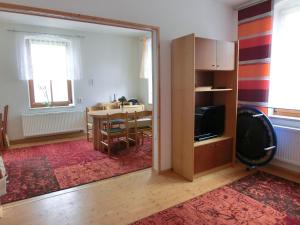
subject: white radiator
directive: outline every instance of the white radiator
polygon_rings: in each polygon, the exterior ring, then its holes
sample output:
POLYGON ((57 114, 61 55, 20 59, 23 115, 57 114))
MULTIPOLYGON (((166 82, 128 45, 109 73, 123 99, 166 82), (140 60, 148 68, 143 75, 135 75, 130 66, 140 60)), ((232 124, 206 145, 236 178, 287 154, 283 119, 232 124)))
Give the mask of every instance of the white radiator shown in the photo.
POLYGON ((71 111, 69 112, 53 112, 33 114, 22 115, 23 133, 24 137, 38 136, 68 132, 84 130, 84 125, 85 121, 84 112, 80 111, 71 111))
POLYGON ((300 129, 287 127, 279 126, 274 126, 277 135, 278 147, 278 149, 275 158, 276 159, 280 161, 298 166, 300 166, 300 129))

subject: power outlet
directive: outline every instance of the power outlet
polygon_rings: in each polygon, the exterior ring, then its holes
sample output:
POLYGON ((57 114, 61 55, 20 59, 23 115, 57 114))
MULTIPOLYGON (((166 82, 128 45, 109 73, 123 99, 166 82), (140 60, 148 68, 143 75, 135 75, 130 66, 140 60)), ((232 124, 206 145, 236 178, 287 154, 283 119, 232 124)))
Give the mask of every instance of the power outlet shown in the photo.
POLYGON ((93 80, 92 78, 88 80, 88 86, 91 88, 95 87, 94 86, 94 78, 93 80))

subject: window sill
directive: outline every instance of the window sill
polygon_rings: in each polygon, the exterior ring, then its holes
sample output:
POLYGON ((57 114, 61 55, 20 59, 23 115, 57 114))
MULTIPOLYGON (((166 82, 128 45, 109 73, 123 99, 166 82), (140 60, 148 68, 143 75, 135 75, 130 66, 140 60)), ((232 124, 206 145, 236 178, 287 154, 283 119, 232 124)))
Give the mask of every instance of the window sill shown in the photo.
POLYGON ((290 128, 300 129, 300 118, 296 117, 279 116, 277 115, 270 115, 269 117, 274 126, 281 126, 285 127, 290 128))
POLYGON ((43 107, 29 108, 29 110, 37 111, 38 110, 53 110, 51 109, 55 110, 59 109, 63 109, 67 108, 65 109, 75 108, 75 105, 71 105, 67 106, 57 106, 43 107))

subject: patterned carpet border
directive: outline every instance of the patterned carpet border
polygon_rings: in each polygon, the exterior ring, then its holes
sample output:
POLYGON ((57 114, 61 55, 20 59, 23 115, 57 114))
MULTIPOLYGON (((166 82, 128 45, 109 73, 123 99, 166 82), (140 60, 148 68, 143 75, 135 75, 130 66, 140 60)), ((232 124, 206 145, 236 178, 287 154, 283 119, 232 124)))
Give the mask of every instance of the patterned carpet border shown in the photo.
POLYGON ((238 225, 242 224, 249 225, 300 225, 300 184, 260 171, 242 178, 229 184, 164 210, 132 223, 134 225, 238 225))

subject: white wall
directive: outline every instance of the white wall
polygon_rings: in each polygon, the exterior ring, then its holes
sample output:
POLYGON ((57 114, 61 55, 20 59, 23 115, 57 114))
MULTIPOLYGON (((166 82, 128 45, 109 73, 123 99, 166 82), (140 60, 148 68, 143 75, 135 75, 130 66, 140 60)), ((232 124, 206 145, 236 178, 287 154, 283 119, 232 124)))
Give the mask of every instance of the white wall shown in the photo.
POLYGON ((161 124, 162 128, 161 143, 161 169, 167 169, 171 167, 171 87, 170 72, 171 68, 170 51, 170 43, 172 39, 190 33, 195 33, 199 36, 218 39, 231 40, 236 40, 236 30, 235 13, 229 6, 219 3, 215 0, 125 0, 79 0, 75 1, 65 0, 56 1, 46 0, 11 0, 5 2, 59 10, 116 19, 124 20, 141 23, 159 26, 161 29, 161 89, 161 124))
POLYGON ((128 98, 138 98, 148 91, 139 88, 140 84, 139 71, 140 67, 139 38, 137 37, 122 36, 118 35, 74 31, 30 26, 26 25, 16 25, 0 24, 0 47, 1 51, 0 58, 0 108, 6 104, 10 105, 8 127, 9 136, 11 140, 22 139, 23 135, 21 117, 22 113, 36 113, 42 111, 51 111, 59 109, 30 109, 29 105, 28 86, 27 81, 21 81, 17 79, 17 72, 15 52, 15 40, 14 42, 15 33, 6 30, 13 29, 25 31, 44 32, 55 34, 63 34, 80 35, 85 37, 81 39, 82 63, 83 79, 74 82, 74 93, 75 107, 69 108, 65 108, 62 110, 84 110, 86 106, 90 106, 100 102, 107 102, 113 99, 113 93, 118 98, 124 95, 128 98))

